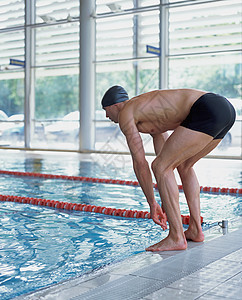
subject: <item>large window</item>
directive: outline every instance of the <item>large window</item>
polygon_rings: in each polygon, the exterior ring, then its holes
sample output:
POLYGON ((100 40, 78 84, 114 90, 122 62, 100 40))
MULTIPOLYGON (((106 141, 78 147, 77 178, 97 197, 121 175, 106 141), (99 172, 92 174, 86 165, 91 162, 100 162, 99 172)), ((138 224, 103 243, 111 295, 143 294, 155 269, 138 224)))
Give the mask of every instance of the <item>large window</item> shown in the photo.
POLYGON ((19 28, 24 25, 24 1, 16 0, 5 1, 1 1, 0 18, 0 79, 0 146, 6 147, 10 147, 14 145, 21 148, 24 144, 24 30, 19 28), (10 26, 16 28, 13 30, 7 30, 10 26))
POLYGON ((79 145, 78 139, 79 133, 79 42, 79 22, 77 21, 79 14, 79 0, 59 0, 58 2, 49 0, 36 0, 36 22, 38 26, 33 28, 36 42, 35 47, 35 63, 34 67, 35 73, 35 126, 42 127, 42 134, 41 138, 36 138, 32 140, 32 144, 38 148, 45 147, 43 148, 77 149, 79 145))
MULTIPOLYGON (((106 119, 105 113, 101 108, 100 101, 105 91, 111 86, 117 84, 124 86, 130 97, 156 89, 175 88, 195 88, 219 93, 227 97, 235 106, 237 113, 236 122, 221 144, 212 154, 216 155, 241 157, 241 132, 242 128, 241 109, 241 0, 77 0, 2 0, 0 14, 0 147, 79 150, 118 151, 128 151, 124 137, 117 126, 106 119), (95 128, 95 146, 93 142, 93 128, 95 128), (82 142, 88 139, 90 143, 82 142), (93 92, 87 94, 88 89, 93 92)), ((154 153, 150 135, 142 135, 147 152, 154 153)))
MULTIPOLYGON (((147 45, 154 47, 153 49, 158 49, 159 45, 159 10, 155 9, 138 11, 140 3, 144 4, 145 1, 116 1, 110 2, 104 5, 105 1, 97 1, 97 12, 110 12, 102 15, 103 17, 97 18, 96 27, 96 36, 97 40, 96 49, 96 84, 97 88, 96 97, 97 101, 96 106, 96 150, 109 151, 129 151, 124 138, 117 125, 105 121, 105 115, 104 111, 100 110, 100 100, 105 92, 110 86, 118 84, 123 86, 127 91, 130 97, 159 88, 159 55, 147 52, 147 45), (112 16, 115 12, 119 14, 116 16, 112 16), (102 136, 106 138, 100 140, 102 136)), ((146 143, 148 136, 144 136, 144 142, 146 143)))
POLYGON ((28 116, 30 129, 27 133, 31 135, 30 144, 26 147, 54 149, 73 149, 78 150, 79 144, 79 53, 79 0, 57 0, 43 0, 27 1, 14 0, 10 1, 1 1, 0 42, 0 89, 1 93, 0 102, 0 145, 6 147, 22 147, 26 146, 24 137, 25 133, 25 117, 28 116), (27 60, 31 56, 29 68, 25 70, 25 50, 28 54, 27 60), (24 81, 25 72, 31 74, 26 88, 24 81), (26 109, 25 101, 29 102, 30 110, 26 109), (28 22, 25 27, 25 12, 28 22), (25 9, 25 1, 27 6, 25 9))
MULTIPOLYGON (((97 124, 97 132, 103 127, 107 128, 105 143, 97 142, 96 146, 98 150, 104 149, 109 147, 113 150, 123 149, 128 150, 124 141, 120 146, 121 134, 115 126, 108 121, 104 121, 106 116, 101 112, 99 102, 106 89, 115 84, 124 85, 131 97, 140 93, 159 88, 195 88, 222 94, 233 103, 237 112, 236 122, 221 144, 212 154, 230 156, 241 156, 241 132, 242 128, 241 111, 241 23, 241 1, 237 0, 211 1, 177 1, 171 0, 155 1, 110 1, 98 0, 97 5, 97 12, 100 12, 97 19, 97 114, 100 120, 97 124), (149 45, 160 51, 159 56, 146 51, 149 45), (106 52, 106 56, 101 55, 106 52)), ((148 151, 153 151, 150 139, 145 136, 144 141, 148 151)))
POLYGON ((242 127, 241 110, 241 26, 241 2, 237 0, 233 1, 212 1, 205 3, 195 5, 171 7, 169 10, 169 88, 196 88, 221 94, 228 98, 236 108, 237 114, 237 119, 235 124, 219 146, 212 154, 222 155, 241 155, 241 131, 242 127))

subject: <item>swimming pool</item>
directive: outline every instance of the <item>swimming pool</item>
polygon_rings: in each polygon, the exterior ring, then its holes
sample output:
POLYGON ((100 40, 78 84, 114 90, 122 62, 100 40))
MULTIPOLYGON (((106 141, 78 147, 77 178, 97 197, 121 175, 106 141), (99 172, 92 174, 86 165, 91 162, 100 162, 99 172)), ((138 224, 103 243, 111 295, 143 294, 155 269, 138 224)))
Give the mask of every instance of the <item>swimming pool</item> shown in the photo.
MULTIPOLYGON (((6 202, 0 202, 0 293, 1 299, 8 299, 73 277, 82 275, 107 265, 124 259, 139 252, 143 252, 146 247, 166 236, 167 232, 163 232, 151 220, 129 219, 85 212, 68 211, 25 204, 6 202)), ((30 197, 45 198, 55 200, 98 205, 126 209, 148 210, 148 206, 139 187, 80 182, 74 181, 46 179, 0 175, 0 194, 7 194, 30 197)), ((65 171, 64 163, 54 159, 41 161, 35 159, 17 158, 2 161, 1 169, 49 173, 66 173, 74 175, 101 177, 107 176, 97 161, 81 161, 78 167, 72 162, 65 171)), ((205 221, 210 222, 239 217, 242 210, 242 197, 227 195, 201 194, 201 211, 205 221)), ((121 178, 132 179, 131 170, 109 168, 109 176, 114 178, 117 171, 121 178)), ((188 214, 183 193, 180 193, 181 213, 188 214)), ((239 177, 236 183, 239 187, 239 177)))

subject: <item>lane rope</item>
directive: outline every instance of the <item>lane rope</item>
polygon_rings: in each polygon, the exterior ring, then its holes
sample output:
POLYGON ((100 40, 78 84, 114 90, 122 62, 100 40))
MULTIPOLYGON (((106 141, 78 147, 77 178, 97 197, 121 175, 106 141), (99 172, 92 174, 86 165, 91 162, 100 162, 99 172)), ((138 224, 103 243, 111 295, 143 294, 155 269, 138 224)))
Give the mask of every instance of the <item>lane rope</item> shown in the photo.
MULTIPOLYGON (((39 178, 52 179, 59 179, 77 181, 82 181, 96 183, 116 184, 120 185, 137 186, 140 186, 139 185, 138 181, 123 180, 109 179, 96 178, 90 177, 74 176, 62 175, 48 174, 29 172, 22 172, 14 171, 0 170, 0 174, 10 175, 17 176, 35 177, 39 178)), ((242 189, 236 188, 222 188, 218 187, 200 186, 200 191, 204 193, 226 194, 237 195, 242 195, 242 189)), ((183 192, 183 188, 182 185, 178 185, 179 190, 183 192)), ((158 189, 157 188, 157 184, 153 183, 154 188, 158 189)))
MULTIPOLYGON (((137 218, 150 219, 151 217, 149 211, 140 211, 134 210, 120 209, 90 205, 73 203, 60 201, 50 200, 39 198, 25 197, 9 195, 0 195, 0 201, 8 201, 22 203, 26 203, 36 205, 44 206, 61 209, 81 211, 98 213, 115 216, 130 218, 137 218)), ((22 177, 32 177, 48 179, 57 179, 88 182, 97 183, 115 184, 133 186, 139 186, 139 182, 135 181, 108 179, 78 176, 59 175, 53 174, 47 174, 31 172, 10 171, 4 170, 0 170, 0 174, 17 176, 22 177)), ((242 195, 242 189, 234 188, 206 187, 200 186, 200 191, 206 193, 227 194, 238 195, 242 195)), ((181 215, 183 225, 189 225, 190 216, 188 215, 181 215)), ((182 185, 178 185, 179 190, 182 191, 183 190, 182 185)), ((158 189, 157 188, 157 184, 153 184, 154 188, 158 189)), ((201 215, 201 223, 203 223, 203 218, 201 215)))
MULTIPOLYGON (((14 202, 26 204, 30 204, 40 206, 44 206, 59 209, 79 211, 88 212, 98 213, 107 215, 114 216, 129 218, 134 218, 151 219, 150 213, 147 211, 139 211, 135 210, 119 209, 101 206, 82 204, 73 203, 60 201, 50 200, 39 198, 26 197, 10 195, 0 195, 0 201, 5 202, 14 202)), ((183 225, 189 225, 190 215, 181 215, 183 225)), ((201 217, 201 223, 203 223, 203 217, 201 217)))

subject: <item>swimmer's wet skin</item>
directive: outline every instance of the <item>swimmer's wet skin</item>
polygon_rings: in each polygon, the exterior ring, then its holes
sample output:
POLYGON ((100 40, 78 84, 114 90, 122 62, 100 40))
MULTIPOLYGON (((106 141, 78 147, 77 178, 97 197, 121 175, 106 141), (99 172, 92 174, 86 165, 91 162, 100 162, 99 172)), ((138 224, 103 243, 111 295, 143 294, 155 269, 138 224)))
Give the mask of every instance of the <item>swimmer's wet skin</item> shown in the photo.
POLYGON ((162 90, 152 91, 130 99, 124 88, 119 86, 113 86, 103 95, 102 106, 108 118, 119 125, 126 138, 132 156, 134 171, 150 207, 150 213, 153 221, 165 231, 167 219, 169 224, 169 235, 158 243, 145 249, 151 251, 183 250, 187 248, 187 239, 197 242, 204 240, 200 219, 200 187, 193 166, 196 162, 213 150, 220 142, 235 122, 235 110, 227 99, 217 94, 191 89, 162 90), (152 135, 156 156, 151 166, 157 182, 157 187, 162 200, 162 207, 155 201, 151 171, 149 165, 145 158, 145 153, 140 133, 146 133, 152 135), (174 174, 174 168, 177 168, 183 187, 190 213, 190 220, 189 227, 184 233, 180 216, 179 197, 179 192, 174 174), (172 134, 168 136, 167 130, 173 130, 172 134))

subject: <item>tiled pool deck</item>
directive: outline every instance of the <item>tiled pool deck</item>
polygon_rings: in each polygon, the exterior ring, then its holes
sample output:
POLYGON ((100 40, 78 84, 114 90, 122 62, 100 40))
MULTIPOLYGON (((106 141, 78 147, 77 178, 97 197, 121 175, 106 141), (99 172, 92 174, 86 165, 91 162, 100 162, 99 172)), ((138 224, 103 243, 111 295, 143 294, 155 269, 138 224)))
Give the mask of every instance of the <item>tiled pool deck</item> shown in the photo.
POLYGON ((34 300, 38 299, 45 300, 55 299, 62 300, 120 300, 137 299, 152 300, 164 299, 168 300, 181 299, 218 299, 241 299, 242 291, 242 227, 233 231, 203 243, 197 243, 189 242, 188 250, 182 251, 169 251, 156 253, 144 252, 114 266, 106 268, 84 278, 78 278, 58 284, 31 294, 16 298, 19 300, 34 300))

